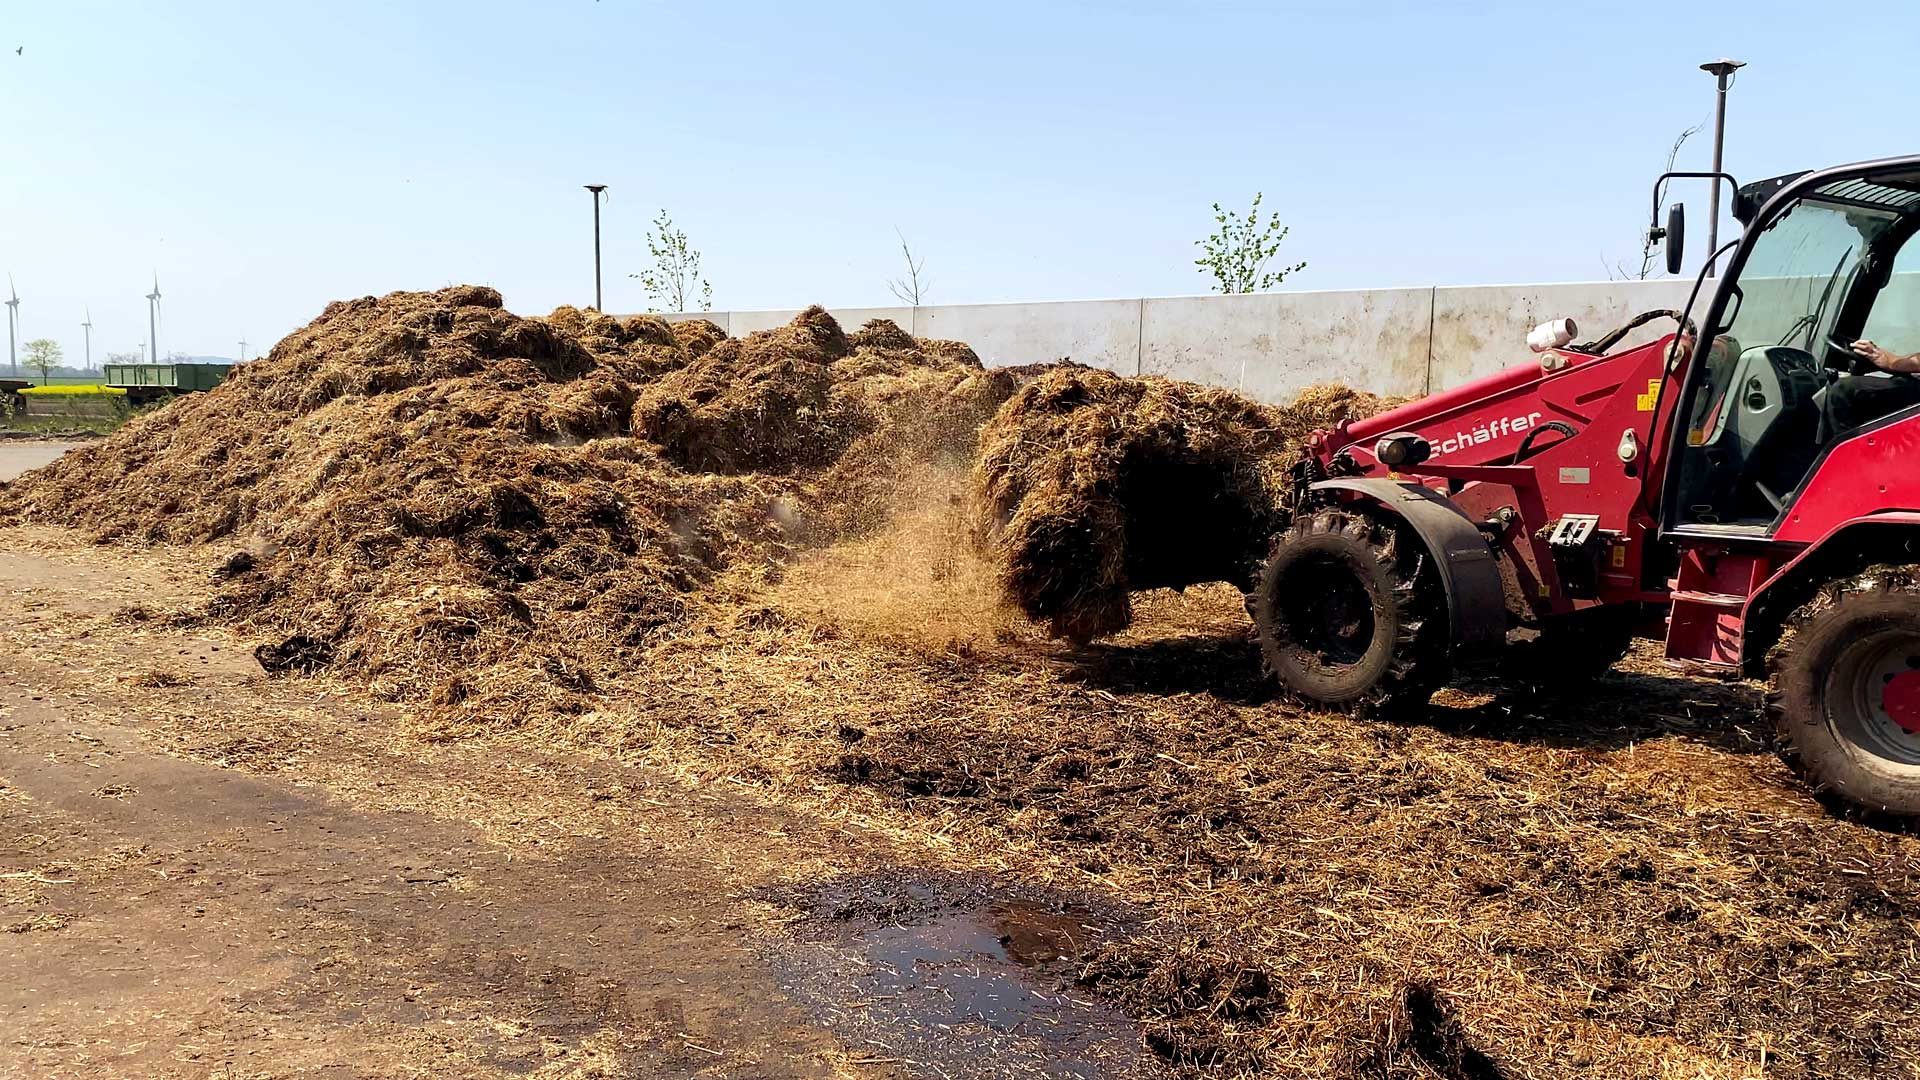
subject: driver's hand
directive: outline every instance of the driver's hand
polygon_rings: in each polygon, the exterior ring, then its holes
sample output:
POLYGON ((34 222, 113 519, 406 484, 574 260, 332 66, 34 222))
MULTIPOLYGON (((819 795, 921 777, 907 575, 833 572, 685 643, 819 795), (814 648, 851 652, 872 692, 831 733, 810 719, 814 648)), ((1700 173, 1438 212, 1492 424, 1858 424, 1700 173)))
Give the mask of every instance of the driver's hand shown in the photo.
POLYGON ((1853 342, 1852 351, 1866 358, 1884 370, 1894 370, 1890 365, 1899 357, 1866 338, 1853 342))

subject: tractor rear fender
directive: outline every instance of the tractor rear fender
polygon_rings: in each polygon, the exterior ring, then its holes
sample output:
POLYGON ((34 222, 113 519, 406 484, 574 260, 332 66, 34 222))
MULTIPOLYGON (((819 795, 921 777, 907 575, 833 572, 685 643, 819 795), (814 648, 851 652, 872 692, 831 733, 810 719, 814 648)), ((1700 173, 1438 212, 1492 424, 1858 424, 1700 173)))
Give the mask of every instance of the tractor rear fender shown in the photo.
POLYGON ((1877 563, 1920 563, 1920 511, 1901 510, 1861 516, 1842 521, 1785 563, 1750 594, 1742 612, 1742 671, 1750 677, 1764 677, 1765 654, 1777 642, 1786 620, 1829 581, 1844 578, 1877 563))
POLYGON ((1452 501, 1424 486, 1381 478, 1338 478, 1312 484, 1312 490, 1355 494, 1408 525, 1433 557, 1446 596, 1453 661, 1459 665, 1490 658, 1506 641, 1507 617, 1502 579, 1494 552, 1472 520, 1452 501))

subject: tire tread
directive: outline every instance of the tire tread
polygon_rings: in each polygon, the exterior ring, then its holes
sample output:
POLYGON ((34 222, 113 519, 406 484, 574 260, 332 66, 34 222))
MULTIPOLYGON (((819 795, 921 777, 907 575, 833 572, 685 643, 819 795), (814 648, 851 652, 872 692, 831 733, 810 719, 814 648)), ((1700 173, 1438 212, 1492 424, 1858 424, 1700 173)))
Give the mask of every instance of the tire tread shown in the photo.
POLYGON ((1836 616, 1857 601, 1878 599, 1901 593, 1920 601, 1920 564, 1881 563, 1825 584, 1785 620, 1779 637, 1765 656, 1768 684, 1764 708, 1776 734, 1776 753, 1818 798, 1843 801, 1870 813, 1907 817, 1920 816, 1920 799, 1909 805, 1897 805, 1892 799, 1867 797, 1846 775, 1846 762, 1829 750, 1806 741, 1807 728, 1796 720, 1797 710, 1817 709, 1816 701, 1799 699, 1811 689, 1806 682, 1819 674, 1806 668, 1812 663, 1802 643, 1824 620, 1836 616))
MULTIPOLYGON (((1266 580, 1266 569, 1285 546, 1322 536, 1339 535, 1367 547, 1391 584, 1391 598, 1398 610, 1396 642, 1383 677, 1345 708, 1356 715, 1381 716, 1424 705, 1448 677, 1449 667, 1443 622, 1436 621, 1437 585, 1424 548, 1404 537, 1404 527, 1365 513, 1336 507, 1300 514, 1273 542, 1259 578, 1258 590, 1252 608, 1265 666, 1273 674, 1271 635, 1273 592, 1266 580)), ((1292 697, 1318 708, 1338 707, 1309 699, 1289 688, 1292 697)))

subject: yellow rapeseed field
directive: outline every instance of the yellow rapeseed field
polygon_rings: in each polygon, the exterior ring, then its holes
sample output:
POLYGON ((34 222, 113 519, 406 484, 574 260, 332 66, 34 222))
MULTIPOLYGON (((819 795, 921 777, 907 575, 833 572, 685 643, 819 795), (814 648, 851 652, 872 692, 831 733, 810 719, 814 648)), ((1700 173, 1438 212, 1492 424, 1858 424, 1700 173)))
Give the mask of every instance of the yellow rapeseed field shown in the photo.
POLYGON ((126 389, 106 386, 101 384, 64 384, 26 387, 19 391, 22 395, 39 396, 93 395, 125 396, 126 389))

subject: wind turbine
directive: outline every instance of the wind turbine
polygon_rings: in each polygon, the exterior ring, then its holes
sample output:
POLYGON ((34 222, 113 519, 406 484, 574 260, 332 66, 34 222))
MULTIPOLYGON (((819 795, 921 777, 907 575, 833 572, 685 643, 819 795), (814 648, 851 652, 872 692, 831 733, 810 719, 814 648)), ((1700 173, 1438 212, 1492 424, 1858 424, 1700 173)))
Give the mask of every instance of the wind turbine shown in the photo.
POLYGON ((5 303, 9 310, 8 317, 9 341, 9 374, 16 377, 18 373, 15 347, 19 300, 11 275, 9 273, 9 287, 11 298, 5 303))
POLYGON ((84 332, 85 365, 84 370, 91 371, 90 331, 92 326, 90 314, 90 306, 86 310, 85 321, 81 324, 84 332))
POLYGON ((243 335, 242 339, 238 343, 240 352, 239 357, 239 362, 244 363, 246 359, 246 355, 247 343, 243 335))
POLYGON ((146 296, 150 307, 150 337, 149 341, 151 362, 160 363, 160 356, 157 345, 157 313, 161 295, 158 285, 156 272, 154 278, 153 291, 146 296))

